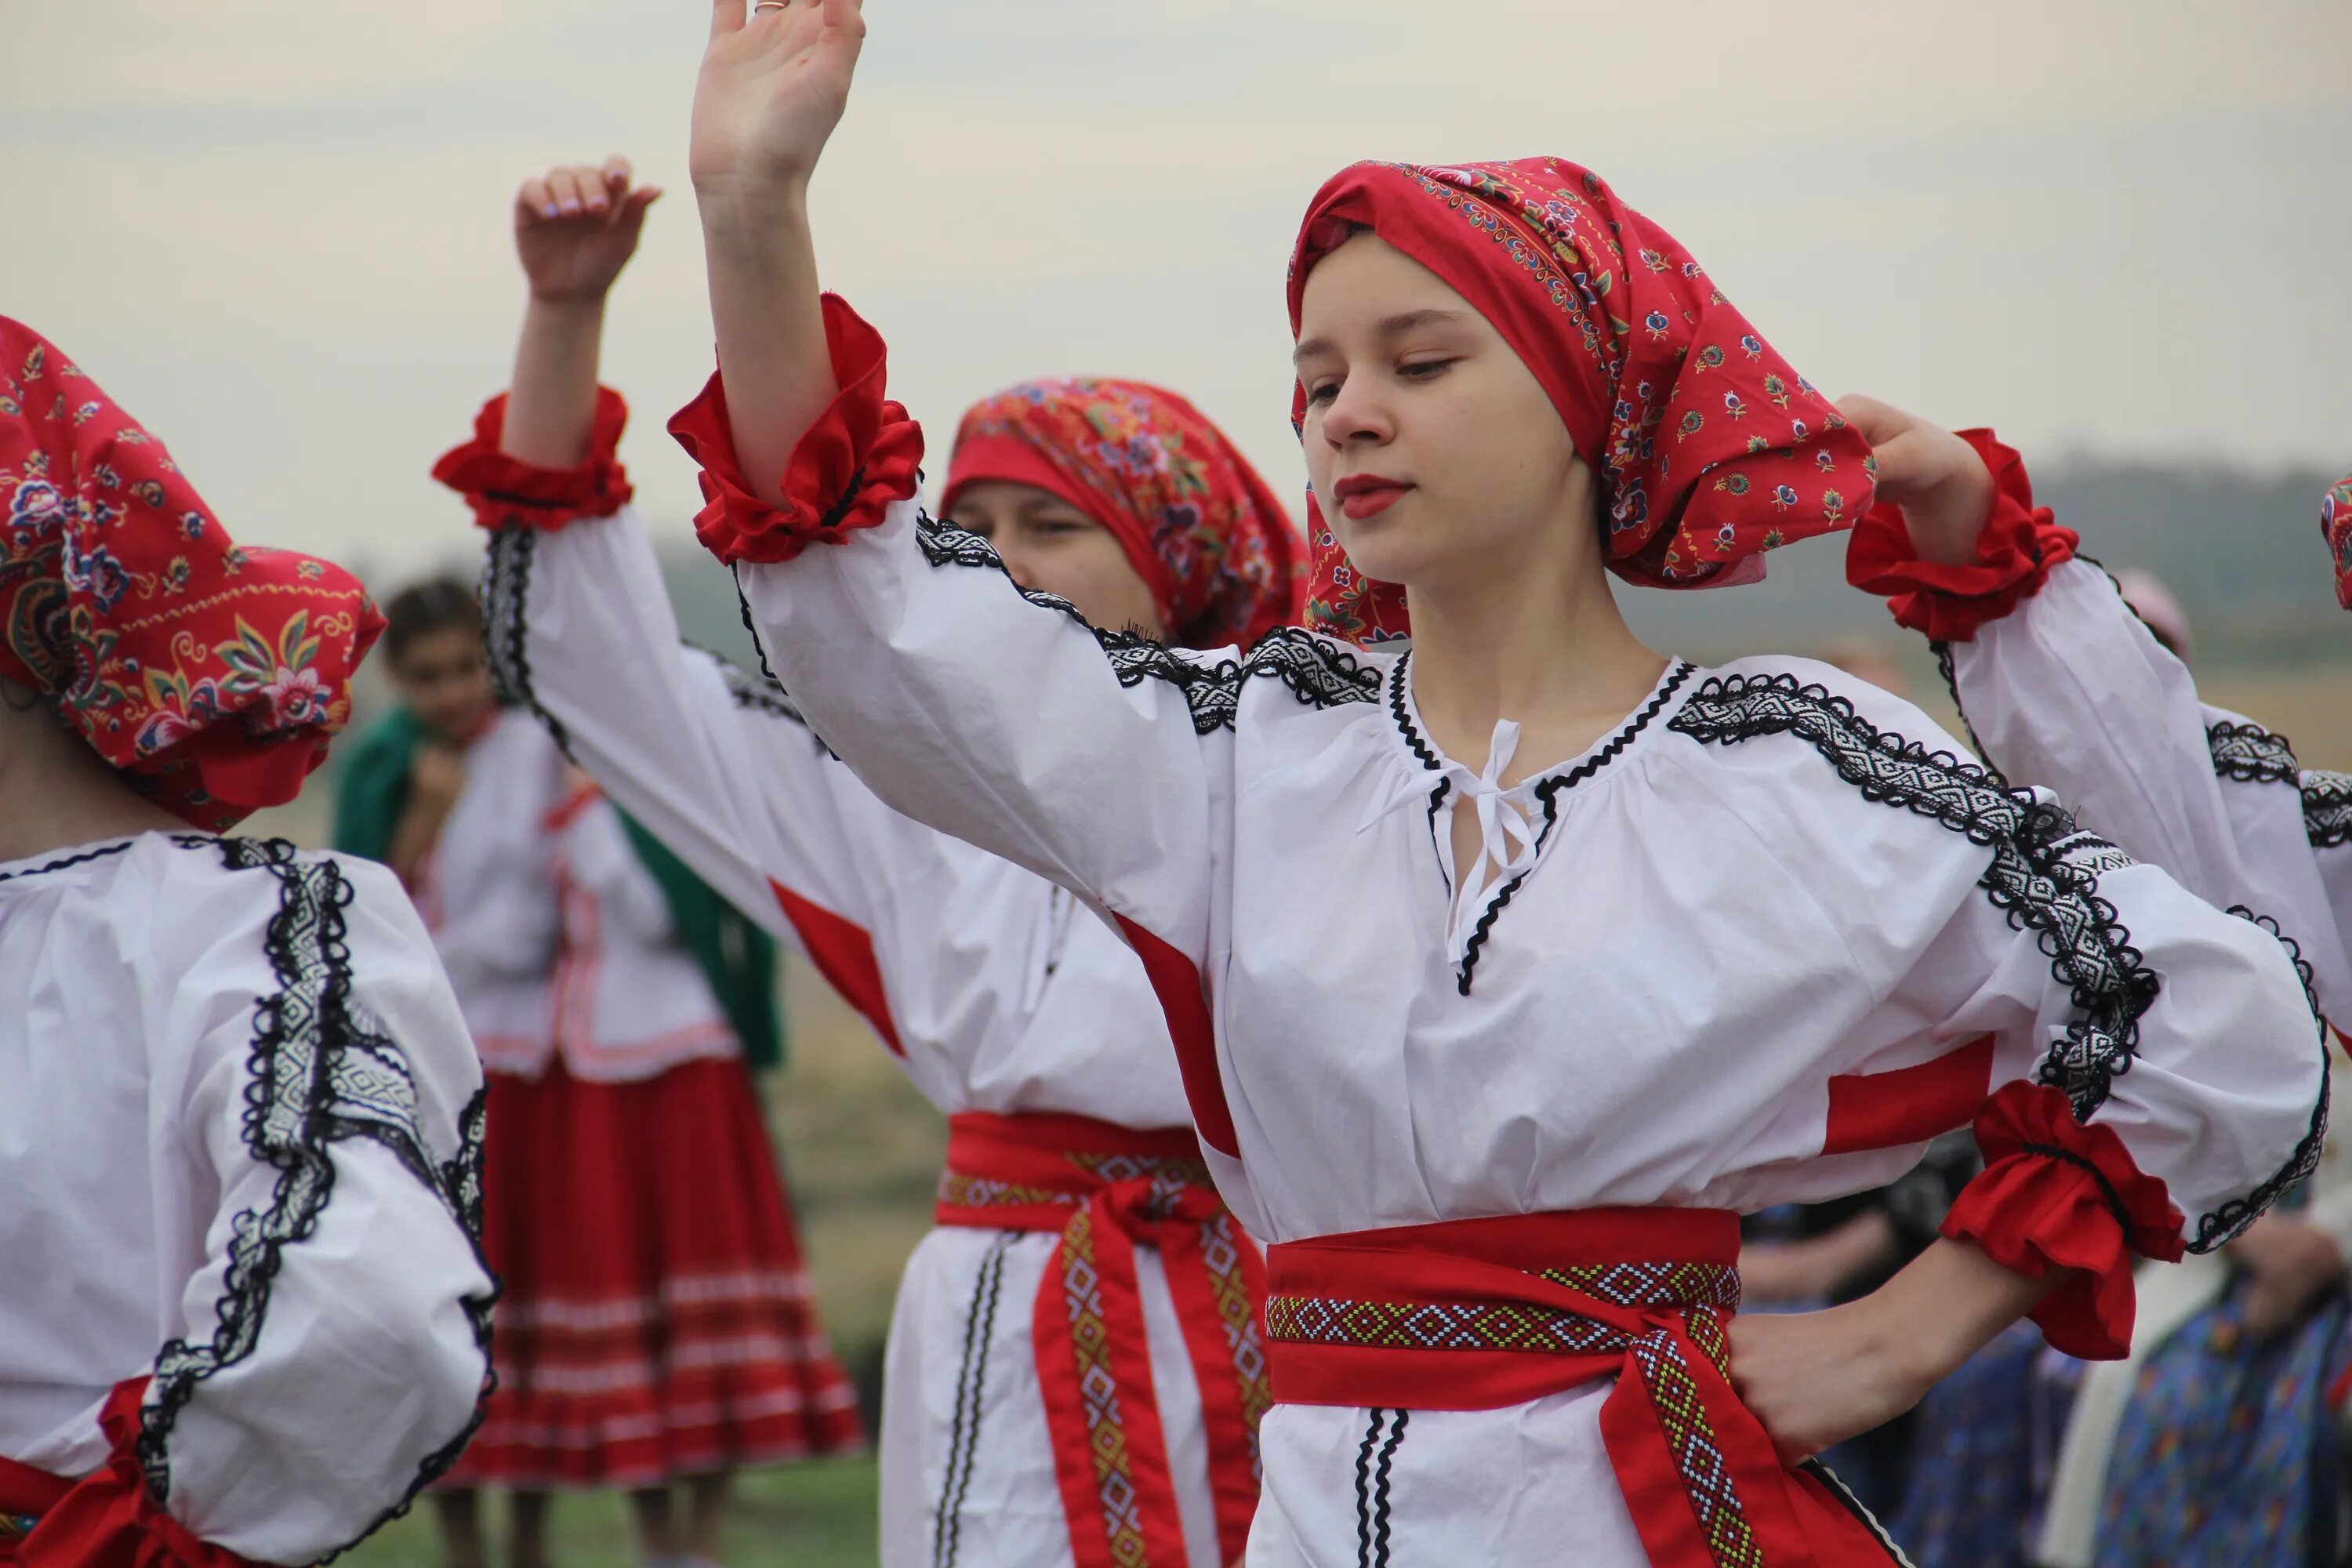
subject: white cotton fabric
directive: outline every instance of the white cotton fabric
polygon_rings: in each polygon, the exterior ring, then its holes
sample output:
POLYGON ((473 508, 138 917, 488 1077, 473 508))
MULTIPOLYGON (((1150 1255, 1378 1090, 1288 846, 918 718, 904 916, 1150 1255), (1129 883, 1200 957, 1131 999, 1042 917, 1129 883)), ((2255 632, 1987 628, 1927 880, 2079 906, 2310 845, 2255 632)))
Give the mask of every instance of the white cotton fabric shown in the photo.
POLYGON ((688 1061, 738 1058, 741 1048, 699 964, 678 941, 665 894, 629 841, 614 805, 576 790, 557 743, 529 714, 505 710, 467 751, 467 784, 419 877, 418 900, 465 1010, 486 1068, 534 1079, 559 1056, 568 1075, 589 1082, 640 1082, 688 1061))
MULTIPOLYGON (((782 940, 798 942, 774 890, 780 885, 870 940, 905 1072, 940 1111, 1058 1112, 1146 1130, 1184 1126, 1191 1121, 1164 1022, 1139 962, 1121 939, 1049 880, 897 814, 832 756, 775 684, 684 646, 641 520, 629 510, 557 531, 494 535, 486 585, 491 653, 504 680, 564 729, 572 753, 614 799, 740 909, 782 940)), ((900 1286, 888 1353, 881 1435, 884 1568, 1016 1568, 1070 1562, 1067 1524, 1047 1442, 1031 1332, 1034 1302, 1052 1237, 1013 1235, 993 1285, 982 1263, 1003 1233, 949 1226, 919 1243, 900 1286), (984 1438, 960 1449, 956 1419, 963 1328, 983 1296, 994 1299, 994 1345, 972 1410, 984 1438), (966 1453, 951 1495, 946 1480, 950 1452, 966 1453)), ((1139 1247, 1139 1273, 1160 1405, 1192 1568, 1227 1568, 1217 1561, 1200 1401, 1155 1248, 1139 1247)))
MULTIPOLYGON (((2304 807, 2309 781, 2284 741, 2241 716, 2200 703, 2190 671, 2147 630, 2101 569, 2079 559, 2057 566, 2040 591, 1949 650, 1954 695, 1990 759, 2014 781, 2053 788, 2077 805, 2083 820, 2136 855, 2162 865, 2206 900, 2273 919, 2310 968, 2322 1008, 2340 1028, 2352 1019, 2352 963, 2343 934, 2352 909, 2332 899, 2321 866, 2347 850, 2313 842, 2304 807)), ((2039 1548, 2042 1561, 2089 1568, 2114 1445, 2142 1363, 2226 1289, 2231 1273, 2214 1256, 2179 1268, 2147 1268, 2130 1361, 2088 1367, 2065 1436, 2039 1548)), ((2326 1228, 2352 1254, 2352 1148, 2331 1132, 2310 1182, 2303 1219, 2326 1228)))
MULTIPOLYGON (((230 1251, 241 1221, 278 1212, 280 1167, 256 1153, 248 1120, 260 1109, 277 1127, 301 1103, 373 1129, 322 1144, 333 1181, 312 1230, 283 1249, 276 1274, 242 1299, 258 1334, 197 1384, 166 1441, 169 1511, 204 1540, 264 1563, 307 1563, 359 1538, 418 1483, 425 1460, 467 1429, 488 1363, 466 1310, 492 1288, 448 1194, 394 1152, 404 1142, 438 1173, 459 1161, 460 1119, 481 1082, 457 1006, 405 895, 383 868, 341 857, 296 856, 295 868, 314 879, 330 867, 352 892, 341 910, 353 1027, 367 1031, 364 1051, 342 1056, 331 1105, 291 1092, 328 1040, 299 986, 278 1015, 288 1036, 280 1076, 257 1077, 257 1043, 267 1009, 290 994, 268 942, 285 885, 270 868, 229 868, 219 839, 152 834, 0 867, 0 1246, 11 1287, 0 1295, 0 1455, 61 1476, 81 1476, 106 1461, 97 1415, 115 1384, 151 1373, 167 1341, 211 1344, 223 1330, 230 1251)), ((278 954, 314 980, 332 962, 328 947, 306 937, 278 954)))
MULTIPOLYGON (((1626 729, 1549 770, 1550 826, 1527 875, 1487 890, 1473 972, 1457 961, 1439 813, 1370 810, 1450 771, 1409 716, 1410 679, 1396 647, 1349 654, 1295 633, 1222 683, 1207 678, 1235 655, 1121 650, 1117 665, 1082 622, 1017 594, 975 538, 925 524, 902 502, 875 529, 737 575, 776 671, 816 727, 890 805, 1059 880, 1183 952, 1203 976, 1239 1154, 1211 1153, 1222 1192, 1252 1233, 1277 1241, 1423 1222, 1621 1205, 1754 1209, 1882 1186, 1916 1161, 1918 1146, 1822 1157, 1829 1078, 1907 1068, 1991 1034, 1995 1084, 2036 1078, 2078 1010, 2039 940, 1985 895, 1993 847, 1966 831, 1984 789, 1948 771, 1916 785, 1923 810, 1875 798, 1842 772, 1885 761, 1872 731, 1958 752, 1918 710, 1823 665, 1771 657, 1667 677, 1626 729), (1738 699, 1741 681, 1814 689, 1801 701, 1738 699), (1155 657, 1193 672, 1183 684, 1151 675, 1155 657), (1309 703, 1296 688, 1365 699, 1309 703)), ((2266 1189, 2312 1131, 2322 1072, 2315 1023, 2284 952, 2264 931, 2200 903, 2155 866, 2118 864, 2095 839, 2078 836, 2049 848, 2105 900, 2160 989, 2137 1024, 2137 1054, 2095 1110, 2182 1209, 2190 1234, 2266 1189)), ((1391 1449, 1373 1411, 1279 1410, 1265 1427, 1265 1489, 1250 1558, 1256 1566, 1354 1563, 1370 1514, 1384 1508, 1396 1562, 1476 1552, 1496 1562, 1552 1560, 1567 1539, 1594 1568, 1634 1568, 1587 1390, 1510 1409, 1413 1421, 1391 1449), (1370 1446, 1388 1460, 1362 1480, 1342 1461, 1370 1446)))

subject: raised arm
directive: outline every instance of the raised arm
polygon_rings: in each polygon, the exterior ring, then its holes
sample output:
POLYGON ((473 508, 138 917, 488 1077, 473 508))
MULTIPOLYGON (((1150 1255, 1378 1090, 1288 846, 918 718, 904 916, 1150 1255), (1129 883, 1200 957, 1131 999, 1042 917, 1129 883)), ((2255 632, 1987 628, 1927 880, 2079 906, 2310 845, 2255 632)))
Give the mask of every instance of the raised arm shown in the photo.
POLYGON ((510 392, 484 409, 473 440, 444 457, 436 474, 466 495, 490 537, 484 595, 490 662, 509 697, 526 705, 619 805, 740 910, 778 935, 795 939, 886 1039, 895 1039, 875 953, 876 889, 924 879, 938 850, 936 835, 889 812, 821 747, 777 684, 684 645, 652 545, 633 510, 616 449, 626 412, 617 395, 598 386, 598 348, 608 291, 632 254, 649 195, 630 187, 628 164, 617 158, 600 168, 561 169, 522 186, 515 209, 518 249, 531 289, 510 392))
POLYGON ((2136 857, 2164 867, 2195 894, 2223 909, 2241 908, 2276 924, 2315 970, 2323 1004, 2338 1012, 2352 1007, 2352 963, 2346 957, 2343 907, 2333 908, 2321 865, 2324 834, 2313 834, 2306 806, 2317 777, 2303 773, 2285 739, 2200 701, 2191 672, 2136 618, 2103 570, 2074 557, 2075 535, 2034 504, 2021 458, 1984 431, 1951 436, 1881 405, 1856 400, 1855 420, 1874 440, 1889 437, 1880 458, 1898 500, 1910 491, 1926 445, 1986 474, 1995 496, 1972 526, 1884 508, 1858 528, 1851 559, 1857 584, 1891 595, 1898 619, 1936 639, 1957 700, 1982 752, 2013 783, 2051 788, 2090 826, 2136 857))
POLYGON ((855 0, 802 0, 751 14, 723 0, 696 97, 695 174, 703 209, 721 373, 670 427, 705 469, 701 539, 736 574, 767 656, 824 739, 893 807, 1067 885, 1133 934, 1138 926, 1198 965, 1207 951, 1213 768, 1205 759, 1232 723, 1245 670, 1238 658, 1179 654, 1136 637, 1097 634, 1063 604, 1017 589, 985 541, 923 517, 913 499, 922 451, 921 431, 886 395, 881 337, 836 298, 817 294, 803 197, 810 171, 842 109, 863 26, 855 0))

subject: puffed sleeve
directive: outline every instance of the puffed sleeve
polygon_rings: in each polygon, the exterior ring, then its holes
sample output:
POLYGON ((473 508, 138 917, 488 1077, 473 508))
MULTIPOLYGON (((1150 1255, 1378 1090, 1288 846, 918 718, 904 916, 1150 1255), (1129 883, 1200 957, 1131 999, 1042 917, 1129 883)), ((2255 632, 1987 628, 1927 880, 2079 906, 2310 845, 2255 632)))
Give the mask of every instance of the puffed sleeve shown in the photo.
POLYGON ((1134 940, 1164 999, 1183 989, 1199 1007, 1197 970, 1208 947, 1213 803, 1247 663, 1235 657, 1186 653, 1127 635, 1097 633, 1066 602, 1017 588, 985 540, 924 516, 914 500, 921 434, 897 404, 884 401, 885 355, 880 337, 835 297, 824 305, 840 397, 802 441, 783 482, 787 505, 765 507, 736 465, 722 385, 716 377, 670 427, 702 468, 707 504, 697 523, 703 542, 735 570, 751 620, 778 673, 825 742, 894 808, 1068 887, 1134 940))
POLYGON ((683 642, 654 548, 619 477, 615 447, 624 422, 619 396, 604 389, 590 452, 574 471, 536 470, 499 453, 503 400, 485 407, 472 441, 442 458, 436 475, 465 495, 488 535, 483 589, 489 660, 504 691, 529 709, 611 799, 734 906, 776 936, 795 942, 887 1042, 897 1043, 880 947, 887 931, 876 889, 932 880, 936 834, 889 811, 814 736, 798 706, 770 675, 740 670, 683 642))
POLYGON ((1899 1086, 1900 1094, 1830 1096, 1823 1154, 1922 1145, 1945 1127, 1970 1120, 1984 1169, 1962 1189, 1942 1226, 2019 1273, 2063 1278, 2035 1314, 2053 1343, 2077 1356, 2121 1356, 2130 1344, 2134 1257, 2170 1259, 2221 1246, 2315 1164, 2326 1124, 2327 1077, 2321 1029, 2303 973, 2270 930, 2202 902, 2168 874, 2082 828, 2048 792, 2015 788, 1972 762, 1911 706, 1855 683, 1849 692, 1784 672, 1737 672, 1696 694, 1673 727, 1722 746, 1757 776, 1735 782, 1736 797, 1791 803, 1759 829, 1803 862, 1808 897, 1839 932, 1873 1003, 1840 1051, 1847 1088, 1899 1086))
POLYGON ((229 840, 217 847, 228 868, 201 908, 159 911, 156 940, 163 990, 152 999, 156 1118, 177 1133, 158 1142, 189 1163, 184 1187, 205 1210, 190 1216, 202 1241, 174 1288, 179 1331, 160 1348, 149 1377, 120 1389, 105 1417, 114 1457, 45 1515, 31 1561, 219 1563, 223 1552, 262 1563, 310 1563, 362 1538, 453 1461, 472 1431, 488 1385, 488 1324, 495 1287, 478 1249, 480 1069, 427 936, 391 873, 370 862, 298 853, 285 844, 229 840))
POLYGON ((2332 1013, 2352 1008, 2352 961, 2346 957, 2352 878, 2329 878, 2352 820, 2327 831, 2326 775, 2303 771, 2286 737, 2200 701, 2192 673, 2138 621, 2103 570, 2073 556, 2074 537, 2033 501, 2021 458, 1986 432, 1969 432, 1998 483, 1995 510, 1979 553, 2034 565, 2008 592, 1968 593, 1956 570, 1917 562, 1898 514, 1883 507, 1864 522, 1851 559, 1870 563, 1858 575, 1881 592, 1894 592, 1897 617, 1936 635, 1955 698, 1985 758, 2012 783, 2050 788, 2090 827, 2137 858, 2162 866, 2200 898, 2269 922, 2313 970, 2320 1000, 2332 1013))

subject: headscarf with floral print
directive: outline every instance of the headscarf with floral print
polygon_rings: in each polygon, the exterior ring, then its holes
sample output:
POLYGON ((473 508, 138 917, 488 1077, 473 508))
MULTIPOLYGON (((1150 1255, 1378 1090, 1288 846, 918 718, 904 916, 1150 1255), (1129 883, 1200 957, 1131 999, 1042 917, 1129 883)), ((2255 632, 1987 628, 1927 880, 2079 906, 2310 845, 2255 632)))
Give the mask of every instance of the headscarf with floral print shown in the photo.
POLYGON ((133 422, 53 345, 21 323, 0 317, 0 676, 48 696, 64 720, 143 794, 202 830, 225 831, 255 809, 292 799, 349 715, 348 681, 383 624, 358 581, 334 565, 290 552, 237 548, 158 442, 133 422))
POLYGON ((2352 611, 2352 478, 2347 478, 2333 487, 2323 499, 2320 517, 2322 534, 2328 549, 2339 605, 2352 611))
MULTIPOLYGON (((1538 158, 1452 167, 1363 162, 1340 172, 1315 197, 1300 231, 1288 278, 1293 335, 1298 331, 1306 279, 1319 260, 1363 227, 1439 276, 1488 320, 1542 384, 1600 486, 1606 562, 1619 575, 1643 585, 1692 588, 1752 581, 1762 576, 1761 552, 1792 541, 1847 527, 1872 506, 1875 470, 1866 442, 1753 329, 1672 237, 1619 200, 1599 175, 1563 159, 1538 158)), ((1308 533, 1315 555, 1307 619, 1318 628, 1365 642, 1409 634, 1402 588, 1358 574, 1311 497, 1308 533)), ((1304 418, 1305 390, 1294 391, 1294 418, 1304 418)))
POLYGON ((973 482, 1000 480, 1035 486, 1076 507, 1115 537, 1150 589, 1171 642, 1198 649, 1254 643, 1264 632, 1296 620, 1306 572, 1303 542, 1273 491, 1223 433, 1182 397, 1131 380, 1055 378, 1027 382, 985 399, 967 412, 960 428, 940 510, 950 513, 960 494, 973 482))

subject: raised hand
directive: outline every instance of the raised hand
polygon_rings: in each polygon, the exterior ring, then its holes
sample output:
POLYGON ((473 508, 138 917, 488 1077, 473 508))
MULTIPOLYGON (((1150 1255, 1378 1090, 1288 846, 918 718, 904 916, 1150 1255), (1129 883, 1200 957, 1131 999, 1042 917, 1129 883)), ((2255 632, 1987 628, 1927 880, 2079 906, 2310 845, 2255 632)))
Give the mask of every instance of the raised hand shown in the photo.
POLYGON ((698 80, 691 123, 689 170, 707 205, 716 195, 732 195, 749 198, 796 195, 804 185, 844 110, 865 31, 861 0, 762 0, 747 10, 746 0, 715 0, 710 37, 698 80))
POLYGON ((1878 463, 1878 497, 1901 507, 1914 548, 1921 559, 1940 564, 1961 565, 1974 560, 1978 539, 1990 515, 1995 489, 1993 479, 1974 449, 1948 430, 1877 400, 1857 395, 1838 398, 1839 410, 1870 444, 1878 463))
POLYGON ((627 159, 614 157, 601 166, 563 165, 522 184, 515 201, 514 227, 519 257, 534 298, 561 305, 601 302, 637 248, 646 212, 663 193, 657 186, 632 186, 633 174, 627 159))

